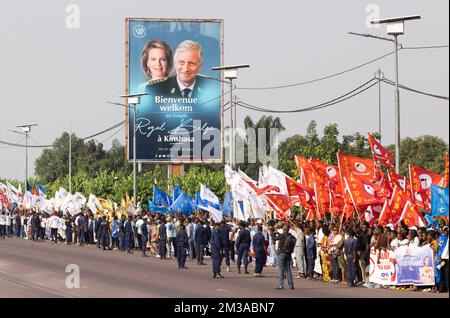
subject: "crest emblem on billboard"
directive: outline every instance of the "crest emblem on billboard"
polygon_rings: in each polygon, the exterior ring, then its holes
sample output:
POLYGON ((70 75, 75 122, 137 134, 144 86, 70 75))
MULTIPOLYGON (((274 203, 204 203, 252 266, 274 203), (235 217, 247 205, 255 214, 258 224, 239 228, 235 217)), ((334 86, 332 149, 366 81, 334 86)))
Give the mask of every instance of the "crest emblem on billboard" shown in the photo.
POLYGON ((146 28, 142 24, 138 24, 133 27, 133 32, 134 36, 138 38, 142 38, 146 36, 147 32, 146 28))

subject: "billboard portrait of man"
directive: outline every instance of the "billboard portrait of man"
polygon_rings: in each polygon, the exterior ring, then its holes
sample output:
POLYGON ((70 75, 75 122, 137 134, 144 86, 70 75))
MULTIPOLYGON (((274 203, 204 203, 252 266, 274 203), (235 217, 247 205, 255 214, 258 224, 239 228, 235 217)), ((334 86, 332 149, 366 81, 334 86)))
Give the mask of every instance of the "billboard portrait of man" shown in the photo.
MULTIPOLYGON (((221 76, 212 71, 212 66, 221 65, 222 57, 222 21, 185 21, 128 19, 128 62, 127 73, 128 93, 143 93, 148 94, 141 99, 136 120, 137 161, 149 162, 221 162, 222 154, 222 86, 219 79, 213 79, 221 76)), ((133 134, 132 125, 128 125, 128 139, 130 142, 133 134)), ((128 158, 132 161, 132 146, 128 142, 128 158)), ((130 124, 133 120, 133 115, 130 111, 127 119, 130 124)))

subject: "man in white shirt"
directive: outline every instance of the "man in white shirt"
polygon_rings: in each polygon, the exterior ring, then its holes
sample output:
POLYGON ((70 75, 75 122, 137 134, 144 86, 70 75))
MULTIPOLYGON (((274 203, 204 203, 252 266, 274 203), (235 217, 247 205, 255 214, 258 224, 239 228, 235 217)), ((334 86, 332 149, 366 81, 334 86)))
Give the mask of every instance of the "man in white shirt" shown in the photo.
POLYGON ((10 212, 6 212, 6 234, 9 239, 11 236, 11 219, 10 212))
POLYGON ((136 233, 139 249, 140 250, 142 250, 142 226, 144 223, 144 221, 141 215, 139 215, 135 225, 136 227, 136 233))
POLYGON ((4 211, 1 211, 0 216, 0 239, 5 239, 6 229, 6 216, 4 211))
POLYGON ((51 230, 51 239, 53 243, 53 244, 57 244, 57 233, 60 226, 60 220, 56 212, 57 211, 54 211, 48 222, 51 230))
POLYGON ((322 228, 322 224, 323 222, 319 220, 316 224, 316 231, 315 236, 316 240, 317 254, 314 267, 314 272, 321 276, 322 274, 321 255, 321 246, 322 240, 324 236, 322 228))
POLYGON ((295 231, 296 243, 294 252, 295 256, 296 263, 298 270, 298 275, 294 278, 305 278, 306 276, 305 259, 305 255, 304 251, 305 247, 305 236, 303 230, 303 225, 300 223, 298 223, 296 229, 295 227, 295 231))

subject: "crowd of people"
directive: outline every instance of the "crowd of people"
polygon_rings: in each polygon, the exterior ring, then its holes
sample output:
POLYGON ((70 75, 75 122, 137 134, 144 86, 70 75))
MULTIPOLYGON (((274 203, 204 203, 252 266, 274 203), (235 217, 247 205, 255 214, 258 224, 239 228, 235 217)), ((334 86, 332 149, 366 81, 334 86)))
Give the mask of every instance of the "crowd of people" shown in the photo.
POLYGON ((254 262, 254 277, 263 277, 264 266, 278 267, 279 275, 279 283, 276 289, 284 289, 284 280, 287 279, 290 288, 294 289, 294 277, 298 279, 319 280, 329 283, 344 284, 350 287, 359 286, 370 288, 385 288, 419 290, 427 292, 448 292, 448 226, 442 224, 435 228, 425 228, 407 227, 402 223, 396 228, 390 224, 384 227, 357 220, 341 224, 338 219, 305 221, 299 216, 287 221, 275 220, 250 219, 246 222, 234 220, 226 217, 220 222, 213 221, 207 212, 198 211, 189 217, 180 213, 174 213, 170 216, 153 212, 144 212, 136 216, 108 213, 108 215, 95 215, 87 208, 73 217, 54 211, 51 215, 12 207, 7 209, 3 208, 0 214, 0 239, 15 237, 36 241, 51 240, 53 244, 61 244, 96 245, 99 249, 123 251, 129 253, 137 250, 145 257, 153 256, 162 259, 177 258, 178 269, 187 269, 186 259, 201 266, 206 265, 205 258, 211 258, 213 278, 223 278, 221 271, 223 261, 227 272, 233 271, 231 263, 235 264, 238 273, 249 274, 249 263, 254 262), (371 249, 382 251, 394 250, 405 245, 416 246, 430 246, 440 265, 436 270, 441 278, 435 286, 382 286, 369 282, 369 260, 371 249), (297 271, 296 275, 291 274, 293 270, 297 271))

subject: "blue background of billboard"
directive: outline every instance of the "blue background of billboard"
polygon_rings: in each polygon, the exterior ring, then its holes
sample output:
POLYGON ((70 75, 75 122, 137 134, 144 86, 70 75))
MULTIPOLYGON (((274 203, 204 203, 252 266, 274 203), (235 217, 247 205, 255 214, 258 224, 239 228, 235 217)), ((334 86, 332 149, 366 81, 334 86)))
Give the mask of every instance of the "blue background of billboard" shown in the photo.
MULTIPOLYGON (((138 92, 139 85, 147 81, 142 69, 141 60, 142 49, 148 41, 158 39, 165 41, 171 48, 174 52, 179 43, 187 39, 195 41, 200 43, 203 49, 203 65, 199 73, 205 75, 220 78, 220 73, 211 69, 212 67, 221 65, 221 23, 217 22, 166 21, 129 20, 128 29, 129 39, 129 67, 128 86, 130 94, 138 92), (136 26, 145 26, 145 31, 144 36, 136 34, 134 30, 136 26)), ((193 118, 208 122, 208 124, 220 130, 221 128, 221 98, 217 98, 214 102, 209 103, 209 105, 200 105, 201 109, 194 105, 193 118)), ((154 158, 158 152, 151 148, 156 146, 155 134, 150 138, 137 134, 137 160, 142 161, 166 161, 170 159, 166 157, 160 158, 154 158)), ((177 127, 179 119, 163 119, 161 114, 154 114, 155 109, 145 100, 149 97, 144 97, 138 109, 138 119, 142 116, 148 117, 152 117, 152 124, 157 125, 166 120, 167 126, 177 127), (150 116, 148 112, 152 112, 150 116)), ((133 152, 132 143, 133 115, 131 111, 129 114, 129 160, 132 160, 133 152)), ((210 96, 218 97, 221 93, 221 85, 217 82, 214 86, 217 91, 209 92, 210 96)), ((220 159, 220 153, 217 154, 213 159, 220 159)), ((171 75, 175 75, 174 69, 171 75)))

